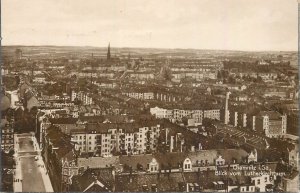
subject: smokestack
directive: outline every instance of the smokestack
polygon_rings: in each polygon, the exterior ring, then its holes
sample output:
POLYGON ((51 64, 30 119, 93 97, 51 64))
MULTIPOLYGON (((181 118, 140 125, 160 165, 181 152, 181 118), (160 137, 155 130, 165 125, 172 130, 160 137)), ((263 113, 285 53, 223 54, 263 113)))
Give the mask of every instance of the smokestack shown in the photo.
POLYGON ((224 123, 227 124, 228 124, 229 120, 229 114, 228 105, 229 97, 231 93, 229 92, 226 93, 225 109, 225 114, 224 123))
POLYGON ((165 138, 166 136, 165 140, 165 144, 167 144, 168 134, 168 128, 166 128, 166 134, 165 138))
POLYGON ((174 148, 174 136, 171 136, 170 145, 170 152, 172 152, 174 148))

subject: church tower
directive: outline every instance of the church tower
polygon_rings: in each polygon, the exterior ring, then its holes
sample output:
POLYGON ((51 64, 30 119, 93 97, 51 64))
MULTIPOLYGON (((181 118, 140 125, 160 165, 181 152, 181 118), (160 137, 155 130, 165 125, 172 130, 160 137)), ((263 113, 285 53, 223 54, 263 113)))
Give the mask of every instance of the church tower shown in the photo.
POLYGON ((111 59, 110 48, 110 42, 108 46, 107 56, 107 60, 110 60, 111 59))

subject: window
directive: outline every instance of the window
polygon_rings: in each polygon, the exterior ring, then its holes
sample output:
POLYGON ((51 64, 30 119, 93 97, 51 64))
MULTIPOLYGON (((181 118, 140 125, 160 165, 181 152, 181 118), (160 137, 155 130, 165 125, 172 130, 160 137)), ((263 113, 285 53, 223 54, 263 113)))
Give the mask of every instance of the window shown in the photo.
POLYGON ((265 181, 266 183, 268 178, 266 177, 265 177, 265 181))
POLYGON ((260 183, 260 179, 258 179, 257 182, 258 186, 260 183))

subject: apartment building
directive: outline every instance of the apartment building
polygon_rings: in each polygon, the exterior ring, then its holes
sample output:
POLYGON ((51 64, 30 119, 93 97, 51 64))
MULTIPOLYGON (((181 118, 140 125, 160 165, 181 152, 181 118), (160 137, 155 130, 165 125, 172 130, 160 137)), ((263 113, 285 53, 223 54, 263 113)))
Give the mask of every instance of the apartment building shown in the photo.
POLYGON ((9 150, 14 148, 14 130, 13 125, 9 123, 6 119, 2 119, 1 122, 1 149, 5 151, 9 151, 9 150))
POLYGON ((160 125, 154 124, 147 126, 142 126, 138 124, 134 123, 124 123, 120 124, 106 123, 98 123, 96 124, 86 124, 85 129, 78 129, 70 130, 70 134, 72 137, 72 141, 75 142, 75 149, 83 153, 91 153, 97 156, 102 156, 106 157, 111 156, 114 154, 141 154, 147 152, 156 151, 156 143, 160 133, 160 125))
POLYGON ((268 137, 279 137, 285 134, 286 134, 287 124, 287 116, 285 115, 281 115, 280 113, 272 111, 261 111, 256 117, 256 130, 263 133, 268 137))
POLYGON ((72 90, 71 95, 71 101, 75 101, 73 100, 77 99, 83 102, 81 103, 84 105, 89 105, 93 103, 93 100, 91 95, 90 94, 83 91, 75 92, 77 91, 72 90))
POLYGON ((185 117, 190 118, 194 118, 196 122, 202 123, 203 119, 206 118, 215 119, 220 120, 220 109, 216 107, 214 108, 199 107, 183 108, 177 109, 179 108, 167 108, 153 107, 155 108, 150 108, 150 113, 153 115, 157 118, 162 119, 162 118, 173 119, 177 121, 182 121, 182 118, 185 117))

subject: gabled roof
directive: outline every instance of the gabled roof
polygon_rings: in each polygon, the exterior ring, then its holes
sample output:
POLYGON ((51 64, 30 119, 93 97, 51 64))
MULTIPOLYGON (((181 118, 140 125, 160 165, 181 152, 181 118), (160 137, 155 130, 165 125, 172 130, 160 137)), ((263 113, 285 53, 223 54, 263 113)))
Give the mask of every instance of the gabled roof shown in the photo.
POLYGON ((77 175, 72 178, 72 183, 70 191, 85 192, 107 192, 112 189, 113 184, 113 180, 112 169, 108 168, 109 169, 88 169, 81 174, 77 175))

